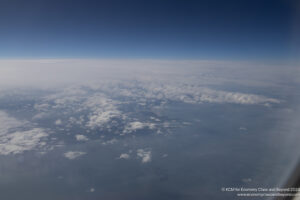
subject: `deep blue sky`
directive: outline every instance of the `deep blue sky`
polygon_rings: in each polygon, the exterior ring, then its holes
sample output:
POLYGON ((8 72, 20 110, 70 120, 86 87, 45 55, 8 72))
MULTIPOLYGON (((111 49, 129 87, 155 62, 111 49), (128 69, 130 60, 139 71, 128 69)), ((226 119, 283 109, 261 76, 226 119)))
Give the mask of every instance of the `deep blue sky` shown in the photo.
POLYGON ((180 1, 174 0, 97 0, 0 0, 0 58, 60 58, 64 57, 95 58, 137 58, 221 59, 242 59, 246 60, 267 59, 285 59, 291 56, 295 47, 297 24, 296 1, 286 0, 238 0, 200 1, 184 0, 180 1))

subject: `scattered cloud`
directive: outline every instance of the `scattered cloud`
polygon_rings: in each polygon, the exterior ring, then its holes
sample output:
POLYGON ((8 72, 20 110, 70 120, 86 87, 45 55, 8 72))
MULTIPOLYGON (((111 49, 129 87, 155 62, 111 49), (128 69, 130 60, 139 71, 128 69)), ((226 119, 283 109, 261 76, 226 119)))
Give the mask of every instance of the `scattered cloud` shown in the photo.
POLYGON ((84 135, 76 134, 78 135, 75 135, 76 140, 79 141, 88 141, 89 139, 84 135))
MULTIPOLYGON (((136 114, 135 109, 147 109, 151 111, 163 109, 165 104, 175 101, 190 104, 201 104, 205 103, 218 104, 227 104, 254 105, 271 106, 283 102, 275 97, 252 93, 242 89, 238 91, 232 90, 228 87, 223 87, 224 83, 234 83, 238 86, 244 85, 258 86, 272 84, 275 88, 277 79, 272 80, 265 80, 266 76, 261 73, 256 74, 253 79, 260 77, 260 80, 249 80, 249 70, 255 75, 255 71, 250 68, 245 71, 235 69, 241 69, 240 63, 235 63, 188 61, 123 61, 59 60, 53 62, 37 60, 27 61, 0 61, 5 66, 11 66, 14 70, 5 71, 6 67, 1 67, 1 83, 9 82, 13 85, 19 86, 25 82, 34 86, 48 86, 55 82, 55 87, 41 87, 45 92, 40 93, 33 106, 34 112, 31 117, 37 124, 24 120, 18 120, 9 116, 4 112, 0 110, 0 143, 2 154, 18 153, 36 148, 43 145, 49 133, 48 129, 38 128, 39 119, 57 117, 56 112, 61 114, 54 124, 60 126, 54 131, 70 131, 72 127, 78 126, 82 129, 89 129, 85 132, 102 131, 113 132, 117 135, 125 135, 125 133, 134 133, 140 130, 147 129, 159 134, 168 132, 175 124, 154 115, 146 120, 136 114), (47 67, 40 76, 32 76, 32 74, 40 73, 40 66, 51 64, 51 68, 47 67), (235 72, 233 81, 233 75, 226 71, 235 72), (181 66, 190 67, 188 71, 181 66), (19 77, 10 81, 10 77, 19 77), (141 65, 149 67, 141 69, 141 65), (133 112, 127 108, 134 108, 133 112), (25 70, 22 65, 27 65, 25 70), (63 67, 67 65, 71 68, 63 67), (44 75, 48 79, 42 78, 44 75), (95 68, 91 66, 100 66, 95 68), (10 76, 5 75, 7 72, 10 76)), ((111 139, 107 141, 101 139, 102 145, 114 144, 117 139, 111 139)), ((79 134, 74 137, 79 141, 87 141, 88 137, 79 134)), ((1 97, 5 97, 5 93, 1 93, 1 97)), ((151 160, 151 150, 148 159, 151 160)), ((241 127, 240 131, 247 131, 241 127)), ((263 72, 259 66, 259 72, 263 72)), ((189 124, 183 121, 184 125, 189 124)), ((139 155, 143 155, 140 150, 139 155)))
POLYGON ((69 159, 72 160, 77 158, 81 156, 87 154, 85 152, 75 151, 71 151, 64 153, 64 156, 69 159))
POLYGON ((130 155, 126 153, 122 153, 119 157, 121 159, 129 159, 130 157, 130 155))
POLYGON ((101 127, 112 120, 114 118, 122 117, 122 113, 118 110, 116 106, 117 102, 104 96, 105 95, 95 95, 90 97, 83 103, 84 107, 89 109, 93 112, 89 115, 89 120, 87 123, 87 127, 94 129, 94 128, 101 127))
POLYGON ((100 127, 109 122, 111 119, 120 115, 120 112, 115 110, 110 110, 104 111, 102 112, 98 110, 99 111, 95 111, 89 118, 89 122, 88 120, 87 126, 91 128, 100 127))
POLYGON ((24 131, 18 131, 1 136, 0 137, 0 154, 6 155, 11 154, 15 154, 22 153, 25 151, 34 149, 37 147, 46 145, 45 144, 45 142, 42 142, 41 139, 46 137, 49 135, 45 133, 43 129, 37 128, 35 128, 30 130, 24 131))
POLYGON ((128 123, 128 125, 124 128, 123 133, 130 133, 134 131, 146 128, 146 127, 150 129, 154 129, 155 128, 155 124, 153 123, 145 123, 137 121, 133 122, 128 123))
POLYGON ((151 155, 152 157, 151 152, 150 150, 138 149, 137 151, 137 155, 140 159, 141 157, 141 162, 143 163, 147 163, 151 161, 151 155))
POLYGON ((44 140, 48 135, 43 128, 32 128, 30 123, 25 121, 18 120, 14 118, 9 116, 5 112, 1 111, 0 112, 0 154, 4 155, 24 153, 22 152, 26 151, 36 149, 36 148, 46 146, 44 140))

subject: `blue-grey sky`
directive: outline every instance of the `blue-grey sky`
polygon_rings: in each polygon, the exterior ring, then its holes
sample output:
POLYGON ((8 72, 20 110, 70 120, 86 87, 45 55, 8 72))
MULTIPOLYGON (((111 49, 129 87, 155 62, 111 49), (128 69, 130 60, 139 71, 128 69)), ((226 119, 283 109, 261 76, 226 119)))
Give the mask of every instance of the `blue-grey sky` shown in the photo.
POLYGON ((297 10, 298 6, 296 1, 288 0, 256 0, 232 1, 212 0, 208 1, 178 0, 32 0, 0 0, 0 58, 128 58, 193 59, 266 60, 278 59, 283 60, 293 57, 299 41, 297 37, 299 20, 297 10))

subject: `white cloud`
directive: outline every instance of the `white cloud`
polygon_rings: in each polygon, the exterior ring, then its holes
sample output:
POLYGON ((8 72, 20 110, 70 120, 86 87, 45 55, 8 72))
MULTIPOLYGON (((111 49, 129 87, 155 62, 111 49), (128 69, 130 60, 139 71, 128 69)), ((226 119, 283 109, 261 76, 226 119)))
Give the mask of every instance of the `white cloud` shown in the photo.
POLYGON ((119 157, 121 159, 129 159, 130 157, 130 155, 126 153, 122 153, 119 157))
MULTIPOLYGON (((68 119, 63 122, 59 119, 53 123, 60 126, 61 130, 67 130, 74 125, 79 125, 83 128, 96 129, 117 130, 119 135, 145 129, 156 129, 159 134, 172 126, 163 120, 151 117, 148 123, 142 121, 130 112, 126 113, 123 108, 128 105, 142 106, 152 110, 156 107, 163 108, 163 104, 169 101, 177 101, 192 104, 210 103, 219 104, 228 103, 246 105, 260 105, 269 106, 283 102, 277 98, 248 92, 244 90, 236 91, 230 91, 230 87, 221 87, 226 83, 236 84, 234 88, 246 88, 239 85, 250 86, 254 88, 262 85, 267 86, 272 85, 276 90, 279 86, 286 87, 281 84, 282 79, 269 77, 270 68, 251 68, 243 67, 244 63, 209 62, 199 61, 165 61, 143 60, 128 61, 80 60, 57 60, 53 61, 33 60, 5 61, 1 60, 0 71, 0 85, 7 89, 6 85, 13 85, 19 87, 24 84, 49 89, 45 87, 55 83, 55 87, 50 90, 50 95, 42 96, 41 101, 34 105, 36 114, 32 119, 40 119, 51 115, 59 110, 63 110, 64 114, 73 114, 80 117, 68 119), (37 74, 44 65, 48 65, 41 74, 32 76, 32 74, 37 74), (246 71, 237 69, 248 69, 246 71), (147 66, 142 68, 139 66, 147 66)), ((47 135, 44 129, 37 128, 30 122, 9 117, 5 112, 0 111, 0 142, 2 154, 16 153, 35 148, 43 144, 43 140, 47 135), (24 141, 22 144, 20 137, 24 141)), ((87 139, 84 135, 75 135, 77 141, 83 141, 87 139)), ((271 72, 279 78, 283 71, 278 69, 271 72)), ((114 143, 118 140, 113 139, 101 143, 105 145, 114 143)), ((6 96, 2 92, 0 96, 6 96)))
POLYGON ((124 128, 123 133, 128 133, 138 130, 143 129, 147 127, 150 129, 154 129, 155 128, 155 124, 153 123, 144 123, 137 121, 133 122, 131 122, 124 128))
POLYGON ((156 122, 160 122, 160 119, 156 118, 151 116, 150 119, 156 121, 156 122))
POLYGON ((142 159, 142 161, 141 159, 142 163, 147 163, 151 161, 151 152, 149 149, 148 151, 143 149, 138 149, 137 152, 137 156, 142 159))
MULTIPOLYGON (((117 60, 77 59, 43 60, 39 59, 31 60, 2 60, 0 62, 0 85, 3 87, 25 87, 29 86, 43 88, 55 87, 68 84, 72 85, 101 80, 111 80, 132 79, 139 77, 145 80, 166 79, 170 79, 177 80, 183 78, 187 80, 191 80, 196 79, 200 83, 211 85, 221 85, 229 81, 238 85, 242 84, 255 86, 260 85, 270 85, 284 88, 282 80, 277 77, 285 77, 292 78, 299 82, 298 77, 294 74, 298 74, 298 69, 297 65, 286 64, 280 65, 269 65, 265 63, 249 62, 213 61, 189 60, 117 60)), ((102 87, 96 84, 95 88, 102 87)))
POLYGON ((122 113, 118 110, 116 106, 117 102, 112 100, 108 98, 103 95, 96 95, 89 97, 83 104, 86 108, 90 109, 92 112, 89 117, 89 121, 87 122, 87 126, 93 129, 97 127, 101 127, 105 124, 112 120, 114 118, 118 117, 122 117, 122 113))
POLYGON ((89 139, 84 135, 76 134, 78 135, 75 135, 76 140, 79 141, 88 141, 89 139))
MULTIPOLYGON (((205 88, 205 85, 217 86, 221 86, 229 82, 237 85, 258 86, 262 86, 286 87, 278 77, 297 77, 290 75, 297 74, 298 68, 287 65, 283 67, 278 65, 270 66, 263 64, 255 63, 215 61, 170 60, 69 60, 0 60, 0 85, 5 86, 13 86, 17 87, 30 85, 36 87, 42 87, 54 85, 57 90, 57 85, 72 85, 59 94, 51 95, 56 104, 65 104, 77 102, 83 99, 88 92, 81 88, 73 85, 85 85, 93 89, 99 89, 110 94, 131 97, 179 100, 189 103, 209 102, 214 103, 262 104, 271 103, 279 103, 277 99, 265 97, 260 95, 237 92, 217 90, 212 90, 212 88, 205 88), (139 83, 141 87, 131 90, 139 83), (41 74, 41 68, 44 69, 41 74), (145 89, 145 91, 139 89, 141 88, 145 89)), ((36 105, 36 109, 47 109, 47 104, 36 105)), ((52 100, 49 95, 48 100, 52 100)), ((140 103, 145 104, 142 100, 140 103)))
POLYGON ((184 83, 184 80, 181 80, 177 82, 172 82, 170 83, 162 81, 157 81, 151 84, 141 83, 146 90, 145 96, 149 98, 164 99, 175 101, 181 101, 187 103, 200 103, 204 102, 213 103, 230 103, 250 105, 251 104, 259 104, 263 105, 267 103, 280 103, 280 101, 276 99, 267 97, 260 95, 252 94, 237 92, 232 92, 220 90, 216 90, 204 87, 196 83, 184 83))
POLYGON ((46 145, 47 144, 43 141, 48 135, 43 128, 34 128, 30 127, 30 123, 25 121, 21 121, 9 116, 5 112, 1 111, 0 112, 0 154, 4 155, 13 154, 17 154, 22 153, 25 151, 32 150, 46 145))
POLYGON ((16 154, 21 153, 28 150, 31 150, 37 147, 45 145, 45 143, 40 141, 42 140, 41 139, 49 135, 45 133, 43 129, 38 128, 34 128, 34 129, 26 131, 17 131, 0 137, 0 154, 6 155, 11 154, 16 154))
POLYGON ((89 118, 89 122, 88 120, 87 126, 91 128, 100 127, 109 122, 111 119, 120 115, 120 112, 115 110, 102 111, 98 110, 99 111, 95 111, 89 118))
POLYGON ((128 131, 132 131, 140 129, 143 129, 145 126, 145 124, 141 122, 137 121, 133 122, 130 122, 126 128, 128 131))
POLYGON ((72 160, 77 158, 81 156, 87 154, 85 152, 75 151, 71 151, 64 153, 64 156, 69 159, 72 160))
POLYGON ((55 121, 55 125, 61 125, 62 123, 63 122, 59 119, 55 121))
POLYGON ((70 117, 68 121, 70 124, 71 125, 72 124, 83 125, 83 124, 85 120, 84 121, 84 116, 81 115, 79 118, 71 117, 70 117))

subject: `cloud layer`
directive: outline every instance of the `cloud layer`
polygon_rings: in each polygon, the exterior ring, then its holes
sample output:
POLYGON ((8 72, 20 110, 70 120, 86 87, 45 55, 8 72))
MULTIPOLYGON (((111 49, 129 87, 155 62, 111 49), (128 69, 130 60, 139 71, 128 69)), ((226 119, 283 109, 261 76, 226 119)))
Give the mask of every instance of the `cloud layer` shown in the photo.
MULTIPOLYGON (((169 121, 165 118, 161 118, 151 111, 158 109, 164 109, 164 105, 171 103, 196 104, 237 104, 243 106, 253 105, 260 106, 270 106, 284 102, 279 98, 265 94, 249 92, 256 90, 233 89, 229 87, 223 87, 229 82, 238 86, 246 85, 253 87, 259 85, 276 87, 276 80, 265 79, 264 72, 250 78, 244 74, 255 73, 248 68, 242 67, 237 63, 224 62, 186 61, 120 60, 116 61, 108 60, 29 60, 25 61, 17 60, 1 60, 0 77, 1 89, 0 100, 9 96, 15 98, 20 96, 31 97, 31 92, 36 95, 31 100, 35 102, 30 111, 32 115, 30 119, 21 120, 11 117, 4 111, 0 111, 0 154, 5 155, 22 153, 30 150, 43 149, 43 146, 48 146, 47 140, 49 133, 44 126, 46 122, 51 121, 53 127, 46 127, 54 133, 59 132, 70 134, 69 130, 80 129, 82 134, 72 134, 72 141, 83 141, 92 140, 90 133, 111 133, 109 137, 101 138, 101 145, 111 145, 119 141, 115 137, 149 133, 156 134, 169 133, 175 122, 169 121), (150 112, 149 116, 143 117, 139 114, 140 110, 150 112), (233 78, 232 74, 241 73, 233 78), (44 124, 40 127, 35 124, 44 124), (243 69, 247 69, 244 73, 243 69)), ((151 162, 151 151, 139 149, 136 154, 144 162, 151 162)), ((79 156, 84 152, 71 152, 65 154, 66 158, 73 159, 79 156)), ((58 141, 50 149, 64 145, 66 141, 58 141)), ((122 154, 120 158, 126 159, 127 156, 122 154)))

